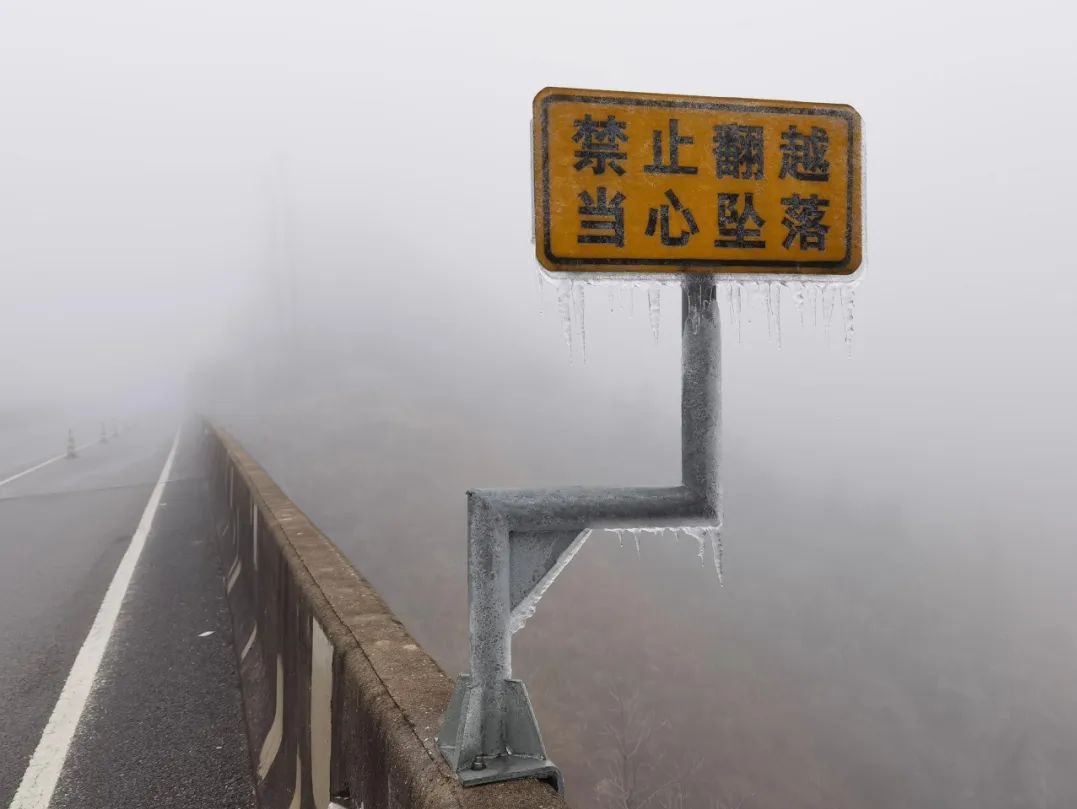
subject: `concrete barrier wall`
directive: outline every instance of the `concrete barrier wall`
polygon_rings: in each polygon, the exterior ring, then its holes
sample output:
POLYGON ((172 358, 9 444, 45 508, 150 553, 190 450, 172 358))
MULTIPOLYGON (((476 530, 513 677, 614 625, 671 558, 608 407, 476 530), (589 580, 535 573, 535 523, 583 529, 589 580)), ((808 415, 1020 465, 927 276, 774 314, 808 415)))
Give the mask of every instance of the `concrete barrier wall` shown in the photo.
POLYGON ((355 809, 490 809, 564 809, 564 803, 551 788, 532 779, 464 789, 452 775, 436 746, 437 727, 452 690, 452 681, 417 643, 343 554, 278 487, 266 473, 226 432, 207 422, 203 432, 213 501, 215 538, 223 560, 259 800, 264 809, 327 809, 331 801, 355 809))

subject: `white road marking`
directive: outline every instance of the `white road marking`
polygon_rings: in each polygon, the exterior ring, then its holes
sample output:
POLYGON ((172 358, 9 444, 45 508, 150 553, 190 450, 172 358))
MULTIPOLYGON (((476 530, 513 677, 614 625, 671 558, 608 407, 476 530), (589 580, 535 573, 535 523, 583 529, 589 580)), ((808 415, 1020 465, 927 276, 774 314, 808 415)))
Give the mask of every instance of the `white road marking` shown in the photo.
POLYGON ((227 582, 226 593, 230 593, 237 581, 242 571, 242 564, 237 557, 231 573, 227 582))
POLYGON ((278 753, 281 745, 283 727, 284 677, 282 659, 278 653, 276 664, 276 695, 274 719, 263 742, 259 758, 258 774, 259 780, 264 780, 278 753))
MULTIPOLYGON (((0 487, 26 476, 55 462, 67 458, 66 453, 53 457, 36 465, 22 471, 0 481, 0 487)), ((75 451, 81 451, 97 443, 98 442, 90 442, 77 447, 75 451)))
POLYGON ((310 768, 313 794, 316 807, 328 806, 330 798, 330 766, 332 741, 331 704, 333 681, 333 649, 318 620, 312 616, 311 623, 310 744, 310 768))
POLYGON ((288 809, 300 809, 302 802, 302 766, 298 750, 296 756, 296 781, 292 800, 288 809))
POLYGON ((252 502, 252 522, 253 526, 252 543, 252 547, 253 567, 256 572, 258 569, 258 545, 259 523, 259 512, 256 504, 252 502))
POLYGON ((244 646, 241 652, 240 660, 243 661, 253 646, 257 635, 257 623, 252 630, 249 637, 244 646))
POLYGON ((177 429, 169 454, 131 541, 118 566, 84 642, 78 653, 47 723, 8 809, 47 809, 61 773, 72 740, 96 678, 97 673, 137 563, 151 529, 156 511, 169 477, 180 439, 180 430, 177 429))

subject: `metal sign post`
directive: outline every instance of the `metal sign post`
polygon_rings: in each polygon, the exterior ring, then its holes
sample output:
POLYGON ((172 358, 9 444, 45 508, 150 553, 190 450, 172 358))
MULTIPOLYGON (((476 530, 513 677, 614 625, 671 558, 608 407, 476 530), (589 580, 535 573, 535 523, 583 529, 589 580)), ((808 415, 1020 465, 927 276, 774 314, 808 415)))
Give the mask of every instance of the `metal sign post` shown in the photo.
POLYGON ((706 275, 682 280, 682 485, 611 489, 583 487, 512 490, 475 490, 468 493, 468 569, 470 644, 470 674, 460 675, 438 736, 440 750, 466 786, 527 776, 547 780, 562 790, 561 772, 548 760, 524 684, 511 676, 511 639, 514 630, 534 607, 528 600, 587 529, 652 527, 719 526, 721 519, 721 493, 719 481, 720 433, 720 323, 715 282, 706 275))
POLYGON ((720 327, 715 276, 734 274, 777 280, 793 276, 852 276, 860 267, 862 234, 861 123, 856 110, 840 105, 546 88, 535 97, 533 106, 534 210, 537 261, 552 273, 676 274, 682 277, 682 482, 678 486, 610 489, 575 487, 529 490, 476 490, 468 493, 468 554, 470 672, 459 677, 437 738, 441 751, 465 786, 524 777, 541 778, 562 789, 562 775, 546 754, 525 687, 511 675, 511 637, 533 612, 540 596, 576 552, 590 529, 721 527, 720 456, 720 327))

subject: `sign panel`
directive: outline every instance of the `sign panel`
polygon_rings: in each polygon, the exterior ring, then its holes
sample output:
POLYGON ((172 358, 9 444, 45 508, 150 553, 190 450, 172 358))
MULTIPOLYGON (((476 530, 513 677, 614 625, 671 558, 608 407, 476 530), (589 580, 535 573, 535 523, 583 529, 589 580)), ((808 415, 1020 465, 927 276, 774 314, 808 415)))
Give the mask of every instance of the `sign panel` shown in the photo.
POLYGON ((861 215, 860 116, 851 106, 547 88, 534 99, 533 137, 536 247, 539 262, 550 271, 760 274, 850 275, 861 263, 861 215))

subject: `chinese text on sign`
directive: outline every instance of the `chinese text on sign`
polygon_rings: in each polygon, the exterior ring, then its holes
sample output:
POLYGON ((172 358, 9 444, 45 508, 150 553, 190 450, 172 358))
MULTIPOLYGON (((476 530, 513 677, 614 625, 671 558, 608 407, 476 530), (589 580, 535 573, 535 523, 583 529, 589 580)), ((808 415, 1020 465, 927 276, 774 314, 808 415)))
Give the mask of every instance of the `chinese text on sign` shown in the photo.
POLYGON ((857 270, 861 259, 860 117, 852 107, 839 105, 653 95, 549 88, 537 94, 534 104, 534 135, 537 254, 541 264, 552 271, 761 273, 847 275, 857 270))

